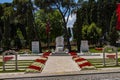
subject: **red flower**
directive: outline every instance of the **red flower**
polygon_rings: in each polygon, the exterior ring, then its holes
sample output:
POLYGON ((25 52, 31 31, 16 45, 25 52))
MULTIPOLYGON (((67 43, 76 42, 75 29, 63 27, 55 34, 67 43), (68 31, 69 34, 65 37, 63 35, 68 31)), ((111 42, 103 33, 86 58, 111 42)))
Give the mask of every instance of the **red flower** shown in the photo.
POLYGON ((74 61, 76 62, 80 62, 85 60, 87 59, 81 58, 78 59, 74 61))
POLYGON ((38 70, 40 71, 42 69, 40 67, 32 65, 31 65, 27 68, 38 70))
POLYGON ((38 72, 42 71, 44 67, 49 55, 50 55, 50 52, 45 52, 45 54, 44 52, 42 56, 39 57, 41 58, 37 58, 26 70, 26 72, 38 72))
POLYGON ((70 52, 70 55, 73 56, 77 56, 77 53, 75 52, 70 52))
POLYGON ((80 68, 84 67, 85 66, 93 66, 88 62, 86 62, 82 64, 79 64, 80 68))
POLYGON ((7 56, 6 58, 5 56, 3 60, 5 61, 5 62, 10 60, 13 59, 13 56, 7 56))
POLYGON ((45 64, 46 60, 38 59, 36 59, 35 62, 39 62, 40 63, 45 64))
POLYGON ((95 48, 96 50, 100 50, 100 51, 104 49, 102 48, 95 48))
POLYGON ((47 52, 43 53, 43 56, 46 57, 50 55, 50 52, 47 52))

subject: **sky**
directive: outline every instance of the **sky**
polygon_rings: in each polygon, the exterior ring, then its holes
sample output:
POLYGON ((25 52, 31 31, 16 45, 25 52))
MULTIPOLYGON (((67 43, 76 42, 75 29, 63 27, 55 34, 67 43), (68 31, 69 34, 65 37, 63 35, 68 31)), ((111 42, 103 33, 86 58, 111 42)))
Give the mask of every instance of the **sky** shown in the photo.
POLYGON ((0 3, 8 2, 12 2, 14 0, 0 0, 0 3))

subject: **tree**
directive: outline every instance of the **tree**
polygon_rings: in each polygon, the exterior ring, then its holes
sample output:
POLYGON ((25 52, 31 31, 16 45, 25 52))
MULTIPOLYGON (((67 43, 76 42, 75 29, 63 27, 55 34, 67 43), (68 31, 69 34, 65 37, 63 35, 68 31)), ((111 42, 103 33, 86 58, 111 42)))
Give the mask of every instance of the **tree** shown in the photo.
POLYGON ((4 29, 3 27, 4 34, 3 32, 3 41, 2 39, 3 43, 3 47, 4 45, 5 49, 9 49, 10 47, 11 36, 10 38, 11 34, 10 36, 11 32, 10 34, 11 29, 10 25, 10 21, 12 21, 11 17, 12 19, 14 12, 12 5, 9 3, 5 3, 2 5, 3 13, 3 14, 1 18, 4 24, 3 25, 4 29))
MULTIPOLYGON (((97 11, 98 14, 96 15, 98 16, 97 19, 97 25, 102 28, 102 34, 105 38, 106 37, 105 34, 107 33, 109 33, 110 27, 111 16, 112 16, 115 9, 116 2, 112 0, 107 1, 109 0, 98 0, 97 3, 98 4, 97 11)), ((107 35, 108 35, 109 34, 107 34, 107 35)))
POLYGON ((40 37, 38 37, 38 33, 36 24, 35 23, 34 9, 33 2, 30 0, 13 0, 13 4, 15 9, 16 14, 15 19, 15 23, 18 27, 18 29, 19 27, 23 35, 25 40, 26 40, 26 45, 27 47, 27 43, 30 47, 31 49, 31 41, 34 40, 39 40, 40 46, 40 53, 41 51, 41 46, 40 37))
POLYGON ((12 4, 14 8, 14 13, 15 13, 14 17, 14 21, 12 25, 13 27, 14 25, 14 29, 13 30, 16 34, 14 39, 16 39, 16 36, 20 38, 21 39, 22 39, 19 33, 18 32, 20 31, 22 33, 24 41, 25 39, 26 41, 27 42, 23 44, 25 44, 25 47, 27 47, 29 42, 27 44, 28 39, 27 30, 26 31, 27 27, 27 17, 26 19, 27 15, 27 8, 28 0, 13 0, 12 4))
POLYGON ((89 0, 88 5, 88 10, 89 12, 88 13, 90 22, 89 20, 89 24, 92 24, 90 23, 95 22, 96 24, 97 20, 97 5, 95 0, 89 0))
POLYGON ((45 33, 46 29, 46 26, 45 28, 46 24, 46 17, 44 12, 45 11, 41 9, 41 10, 36 11, 35 16, 35 24, 37 25, 37 29, 39 36, 40 37, 42 42, 46 43, 47 42, 46 39, 46 31, 45 33))
POLYGON ((31 42, 34 40, 38 40, 38 39, 35 28, 36 26, 35 25, 34 18, 33 9, 33 5, 31 1, 32 0, 28 0, 26 8, 26 21, 28 29, 27 30, 28 41, 31 46, 31 42), (32 35, 32 36, 31 37, 31 35, 32 35))
POLYGON ((45 0, 47 1, 41 0, 35 0, 35 4, 40 8, 44 8, 46 11, 49 10, 57 9, 60 13, 62 17, 62 21, 64 29, 65 36, 67 41, 67 47, 69 50, 70 52, 71 50, 71 48, 69 38, 67 27, 67 24, 69 16, 74 8, 76 7, 75 2, 75 0, 45 0), (64 18, 67 17, 67 19, 64 18))
POLYGON ((91 23, 91 26, 90 24, 87 30, 87 36, 89 41, 93 44, 97 44, 99 39, 100 39, 101 35, 101 31, 103 31, 98 27, 97 27, 95 23, 91 23))
MULTIPOLYGON (((1 41, 3 36, 2 32, 3 34, 3 22, 1 18, 3 15, 2 3, 1 5, 0 3, 0 14, 1 12, 0 17, 0 43, 1 41)), ((1 47, 1 43, 0 45, 1 47)))
POLYGON ((119 38, 119 31, 116 30, 116 22, 117 20, 116 11, 114 11, 113 16, 111 18, 110 24, 109 37, 108 35, 109 39, 108 41, 109 41, 111 45, 116 46, 116 42, 119 38))
POLYGON ((51 42, 55 42, 55 40, 57 36, 61 36, 63 34, 63 30, 62 23, 61 24, 62 19, 60 14, 59 11, 55 10, 50 13, 46 13, 48 14, 46 15, 44 10, 43 9, 39 9, 41 10, 38 10, 35 14, 36 19, 35 17, 36 25, 38 25, 38 29, 40 37, 41 37, 41 41, 45 43, 47 43, 47 38, 46 40, 47 36, 46 29, 46 24, 49 19, 49 27, 50 25, 49 29, 50 27, 49 36, 49 44, 51 42), (58 33, 60 34, 57 34, 58 33))
POLYGON ((97 44, 99 39, 100 39, 101 35, 101 31, 103 31, 98 27, 97 27, 95 23, 90 23, 92 24, 83 26, 82 31, 82 35, 83 39, 89 40, 88 41, 92 44, 97 44))
POLYGON ((61 15, 58 10, 53 11, 52 14, 51 12, 49 16, 50 26, 50 35, 51 41, 55 41, 56 37, 63 35, 63 27, 61 21, 62 23, 62 19, 61 15), (57 34, 58 33, 60 34, 57 34))
POLYGON ((88 24, 88 17, 87 6, 87 2, 82 1, 84 0, 79 0, 80 5, 81 3, 81 9, 80 7, 77 11, 77 15, 76 13, 77 17, 76 21, 73 28, 74 33, 73 31, 74 37, 76 39, 77 43, 77 51, 80 52, 80 48, 82 37, 82 26, 88 24))

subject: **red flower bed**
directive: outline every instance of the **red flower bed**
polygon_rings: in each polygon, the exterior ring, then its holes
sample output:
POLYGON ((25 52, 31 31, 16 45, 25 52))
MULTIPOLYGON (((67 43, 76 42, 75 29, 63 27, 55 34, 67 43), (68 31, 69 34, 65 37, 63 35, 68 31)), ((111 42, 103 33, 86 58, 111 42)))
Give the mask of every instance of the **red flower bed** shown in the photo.
POLYGON ((85 60, 87 59, 81 58, 77 58, 79 59, 75 60, 75 62, 80 62, 85 60))
POLYGON ((79 64, 80 68, 83 68, 85 66, 92 66, 91 63, 87 62, 81 64, 79 64))
POLYGON ((44 55, 43 56, 47 57, 48 56, 52 53, 50 52, 46 52, 42 54, 44 55))
POLYGON ((28 67, 26 70, 26 72, 41 72, 43 69, 47 60, 49 55, 50 55, 50 52, 44 52, 46 53, 42 53, 44 54, 38 58, 29 66, 28 67))
POLYGON ((102 50, 104 49, 102 48, 95 48, 95 50, 103 51, 102 50))
POLYGON ((45 64, 46 60, 38 59, 36 59, 35 62, 39 62, 40 63, 45 64))
POLYGON ((3 60, 6 62, 14 58, 12 57, 14 56, 6 56, 6 58, 5 56, 3 60))
POLYGON ((75 52, 70 52, 70 55, 73 56, 77 56, 77 53, 75 52))
POLYGON ((71 58, 78 64, 78 66, 82 69, 94 69, 96 67, 93 66, 91 66, 93 65, 84 58, 79 57, 77 54, 78 53, 72 52, 69 54, 74 57, 71 58))
POLYGON ((42 68, 34 65, 30 65, 28 68, 34 69, 40 71, 41 69, 42 68))

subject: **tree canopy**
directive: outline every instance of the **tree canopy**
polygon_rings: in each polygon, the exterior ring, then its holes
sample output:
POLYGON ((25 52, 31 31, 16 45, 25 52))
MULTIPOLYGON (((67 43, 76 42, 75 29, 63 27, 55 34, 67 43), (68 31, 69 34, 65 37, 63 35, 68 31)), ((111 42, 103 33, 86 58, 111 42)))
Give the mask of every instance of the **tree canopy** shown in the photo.
POLYGON ((116 4, 119 3, 119 0, 87 0, 89 1, 82 0, 78 0, 78 2, 75 0, 13 0, 13 2, 11 3, 4 3, 0 4, 0 40, 2 44, 0 44, 1 46, 7 48, 5 49, 9 49, 10 47, 15 45, 20 47, 19 48, 25 47, 28 48, 32 47, 31 46, 31 41, 35 40, 39 40, 40 42, 46 44, 47 40, 46 27, 48 21, 49 23, 50 28, 49 33, 49 38, 50 38, 49 42, 55 42, 55 37, 63 35, 65 39, 66 44, 67 43, 65 47, 67 47, 71 52, 70 37, 70 30, 67 25, 69 17, 72 14, 76 14, 77 18, 73 28, 74 39, 77 43, 77 50, 80 51, 80 41, 83 39, 87 39, 90 43, 94 44, 98 44, 99 43, 99 39, 104 38, 105 41, 109 41, 113 46, 118 38, 118 33, 120 32, 115 29, 116 23, 116 18, 117 20, 115 9, 116 11, 116 4), (17 45, 15 43, 17 39, 20 43, 17 45), (110 41, 112 38, 116 39, 112 42, 110 41), (114 37, 113 34, 117 34, 114 37))

